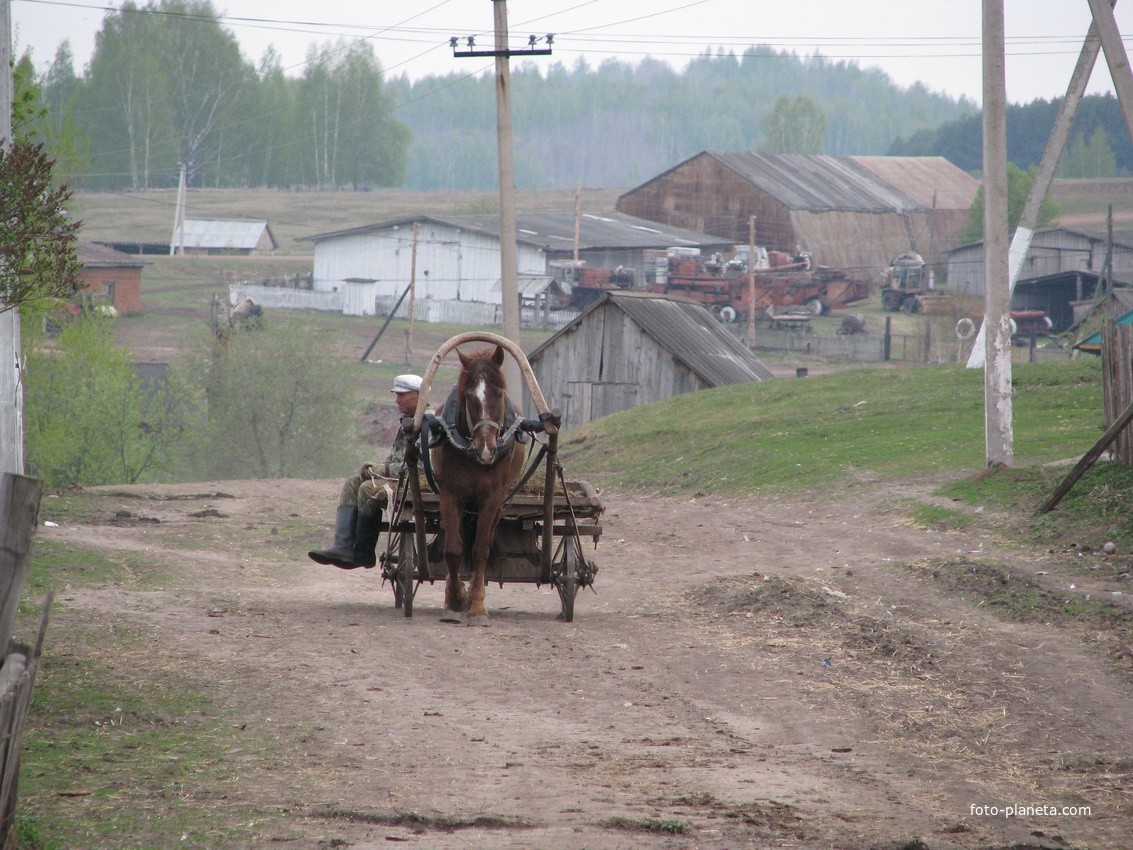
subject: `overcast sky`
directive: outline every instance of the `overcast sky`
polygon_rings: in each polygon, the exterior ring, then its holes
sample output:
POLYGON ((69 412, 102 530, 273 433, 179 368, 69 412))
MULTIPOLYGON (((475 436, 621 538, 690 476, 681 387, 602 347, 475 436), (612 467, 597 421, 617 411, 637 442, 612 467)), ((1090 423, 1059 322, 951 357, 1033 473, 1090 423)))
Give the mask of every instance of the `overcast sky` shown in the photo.
MULTIPOLYGON (((582 56, 593 66, 611 55, 633 63, 649 55, 679 68, 706 50, 741 52, 748 46, 762 43, 808 56, 818 52, 832 60, 853 60, 863 67, 880 66, 900 87, 920 82, 933 90, 981 101, 981 3, 977 0, 775 0, 508 0, 511 47, 523 48, 529 35, 555 34, 552 56, 530 59, 543 67, 558 62, 570 67, 582 56)), ((476 49, 491 48, 494 0, 321 0, 215 0, 224 25, 236 35, 246 59, 257 64, 269 44, 277 48, 290 75, 299 76, 309 46, 368 37, 389 75, 407 73, 412 80, 433 73, 477 73, 490 68, 491 59, 453 58, 448 37, 478 35, 476 49)), ((1088 0, 1005 0, 1008 101, 1018 103, 1063 96, 1090 20, 1088 0)), ((69 38, 79 74, 89 58, 107 6, 91 0, 11 0, 14 48, 20 54, 30 47, 39 70, 48 65, 61 41, 69 38)), ((1133 46, 1133 0, 1116 5, 1117 22, 1129 49, 1133 46)), ((1106 64, 1099 59, 1089 93, 1113 92, 1106 64)))

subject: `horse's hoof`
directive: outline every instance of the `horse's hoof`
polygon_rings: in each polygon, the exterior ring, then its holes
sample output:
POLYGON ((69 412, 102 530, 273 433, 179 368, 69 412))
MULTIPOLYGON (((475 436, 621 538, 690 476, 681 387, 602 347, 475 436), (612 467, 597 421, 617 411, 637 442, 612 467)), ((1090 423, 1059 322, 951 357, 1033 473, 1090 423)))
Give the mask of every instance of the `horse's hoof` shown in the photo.
POLYGON ((490 625, 490 621, 487 614, 474 614, 467 617, 467 625, 474 626, 486 627, 490 625))
POLYGON ((462 623, 462 616, 460 612, 456 612, 446 608, 443 612, 440 621, 447 623, 462 623))

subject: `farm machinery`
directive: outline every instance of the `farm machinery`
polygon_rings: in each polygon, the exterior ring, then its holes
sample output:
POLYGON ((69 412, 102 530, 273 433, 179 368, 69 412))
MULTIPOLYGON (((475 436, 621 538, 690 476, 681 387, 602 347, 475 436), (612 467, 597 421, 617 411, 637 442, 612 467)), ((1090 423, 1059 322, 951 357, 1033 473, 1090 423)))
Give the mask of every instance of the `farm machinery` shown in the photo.
POLYGON ((911 251, 899 254, 885 271, 881 292, 881 297, 883 309, 890 312, 903 312, 912 314, 926 312, 930 312, 930 306, 935 297, 923 258, 917 253, 911 251))
POLYGON ((590 269, 584 261, 552 264, 561 289, 570 306, 583 309, 607 291, 625 289, 684 297, 699 302, 725 322, 746 320, 751 309, 761 318, 777 307, 805 306, 813 316, 867 298, 871 291, 868 283, 851 279, 840 270, 814 266, 811 255, 771 251, 757 246, 754 255, 747 246, 736 246, 731 260, 718 253, 705 260, 698 248, 675 247, 662 250, 646 250, 644 275, 633 269, 590 269), (749 280, 748 263, 754 263, 754 287, 749 280))

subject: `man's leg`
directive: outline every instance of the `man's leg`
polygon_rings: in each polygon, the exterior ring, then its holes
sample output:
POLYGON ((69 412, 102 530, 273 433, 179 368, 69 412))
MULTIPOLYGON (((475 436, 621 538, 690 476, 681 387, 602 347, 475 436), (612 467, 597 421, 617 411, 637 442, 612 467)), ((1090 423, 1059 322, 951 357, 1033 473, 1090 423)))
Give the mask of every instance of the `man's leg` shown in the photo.
POLYGON ((309 551, 308 556, 317 563, 332 565, 345 569, 352 569, 359 565, 354 562, 354 547, 359 517, 358 502, 358 493, 361 479, 357 475, 345 482, 336 512, 334 539, 329 548, 309 551))
POLYGON ((361 482, 358 493, 359 514, 353 551, 353 561, 355 566, 369 568, 373 567, 377 564, 376 548, 380 533, 383 506, 386 500, 382 485, 386 483, 381 479, 375 480, 369 479, 361 482))

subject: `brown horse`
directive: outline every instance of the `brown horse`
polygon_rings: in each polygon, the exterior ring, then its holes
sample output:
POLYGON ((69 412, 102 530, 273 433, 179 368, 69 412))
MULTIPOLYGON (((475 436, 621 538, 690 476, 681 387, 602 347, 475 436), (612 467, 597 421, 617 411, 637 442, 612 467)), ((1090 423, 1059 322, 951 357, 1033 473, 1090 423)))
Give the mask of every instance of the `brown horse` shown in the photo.
POLYGON ((509 487, 520 474, 524 461, 523 449, 505 423, 515 414, 506 392, 506 382, 501 368, 505 351, 500 346, 466 355, 458 350, 462 368, 455 389, 444 404, 444 419, 455 426, 452 440, 443 440, 430 451, 438 487, 441 525, 444 531, 444 553, 447 569, 444 622, 460 622, 466 611, 468 625, 488 625, 488 613, 484 603, 486 566, 509 487), (459 572, 467 556, 471 582, 467 595, 459 572), (475 528, 461 520, 471 512, 475 512, 475 528))

